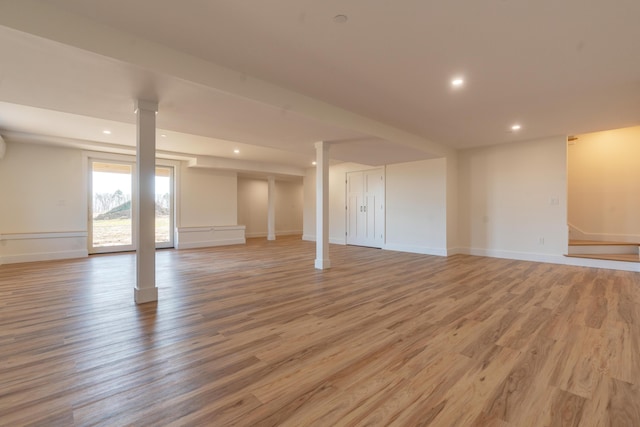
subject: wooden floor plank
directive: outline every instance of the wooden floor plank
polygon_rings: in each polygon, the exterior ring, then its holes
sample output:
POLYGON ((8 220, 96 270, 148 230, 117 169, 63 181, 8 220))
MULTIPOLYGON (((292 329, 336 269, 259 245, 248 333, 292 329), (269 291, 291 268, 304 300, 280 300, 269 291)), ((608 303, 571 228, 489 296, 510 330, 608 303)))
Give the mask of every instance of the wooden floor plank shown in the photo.
POLYGON ((640 425, 640 275, 636 273, 467 256, 438 257, 348 246, 331 246, 332 269, 321 272, 313 268, 314 244, 290 237, 269 241, 251 238, 246 245, 177 251, 167 249, 156 253, 159 303, 134 305, 135 254, 98 255, 83 259, 0 266, 0 425, 237 425, 241 426, 442 425, 496 426, 557 425, 603 426, 640 425))

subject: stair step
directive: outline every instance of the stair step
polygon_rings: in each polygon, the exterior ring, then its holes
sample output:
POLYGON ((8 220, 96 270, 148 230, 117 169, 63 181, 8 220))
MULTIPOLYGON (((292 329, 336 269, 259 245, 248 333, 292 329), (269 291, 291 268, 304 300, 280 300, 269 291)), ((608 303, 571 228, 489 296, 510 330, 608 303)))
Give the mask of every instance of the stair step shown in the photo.
POLYGON ((640 246, 640 243, 629 242, 607 241, 580 240, 569 240, 569 246, 607 246, 611 245, 616 246, 640 246))
POLYGON ((617 261, 634 262, 640 262, 640 256, 637 254, 570 254, 566 257, 583 258, 596 259, 617 261))
POLYGON ((568 255, 573 256, 579 256, 581 255, 598 258, 609 259, 604 257, 613 257, 620 256, 626 259, 629 255, 638 258, 640 254, 640 247, 638 243, 626 242, 621 242, 581 240, 569 240, 568 255))

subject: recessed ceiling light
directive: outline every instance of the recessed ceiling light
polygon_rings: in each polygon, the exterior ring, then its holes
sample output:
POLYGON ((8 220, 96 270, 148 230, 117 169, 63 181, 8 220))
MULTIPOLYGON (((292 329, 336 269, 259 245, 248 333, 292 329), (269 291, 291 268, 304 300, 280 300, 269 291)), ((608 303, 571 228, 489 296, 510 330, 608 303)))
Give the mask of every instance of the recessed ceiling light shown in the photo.
POLYGON ((111 133, 111 131, 109 130, 103 130, 103 134, 110 135, 111 133))
POLYGON ((161 134, 160 136, 164 138, 168 137, 167 136, 166 134, 161 134))
POLYGON ((313 161, 312 164, 313 165, 315 166, 317 163, 316 161, 313 161))
POLYGON ((237 154, 241 153, 240 152, 240 150, 238 149, 234 149, 234 153, 237 154))
POLYGON ((461 77, 456 77, 451 80, 451 86, 455 88, 458 88, 463 86, 464 84, 464 79, 461 77))
POLYGON ((339 15, 335 15, 333 19, 334 22, 340 24, 346 23, 348 20, 348 16, 343 14, 337 14, 339 15))
POLYGON ((515 124, 511 126, 511 130, 513 131, 517 131, 521 129, 521 125, 519 124, 515 124))

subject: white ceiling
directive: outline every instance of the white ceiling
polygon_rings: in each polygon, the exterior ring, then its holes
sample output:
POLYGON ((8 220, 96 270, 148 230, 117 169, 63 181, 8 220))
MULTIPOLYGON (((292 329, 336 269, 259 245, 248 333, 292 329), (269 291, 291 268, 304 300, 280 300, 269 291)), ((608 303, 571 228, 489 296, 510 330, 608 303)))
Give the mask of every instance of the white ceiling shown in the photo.
POLYGON ((452 149, 526 140, 552 135, 573 134, 640 125, 640 27, 636 22, 640 14, 640 2, 633 0, 508 0, 428 2, 417 0, 266 1, 194 0, 178 2, 170 0, 25 0, 0 3, 0 130, 41 134, 114 143, 133 144, 133 100, 139 98, 159 100, 158 127, 169 136, 157 144, 169 151, 233 158, 236 145, 247 159, 304 167, 313 159, 315 140, 340 141, 331 148, 332 158, 374 165, 432 157, 452 149), (448 82, 455 75, 465 76, 465 87, 453 91, 448 82), (109 139, 100 132, 111 122, 114 129, 122 125, 123 139, 113 132, 109 139), (339 25, 332 18, 338 14, 348 15, 348 22, 339 25), (523 129, 515 134, 508 128, 518 121, 523 129))

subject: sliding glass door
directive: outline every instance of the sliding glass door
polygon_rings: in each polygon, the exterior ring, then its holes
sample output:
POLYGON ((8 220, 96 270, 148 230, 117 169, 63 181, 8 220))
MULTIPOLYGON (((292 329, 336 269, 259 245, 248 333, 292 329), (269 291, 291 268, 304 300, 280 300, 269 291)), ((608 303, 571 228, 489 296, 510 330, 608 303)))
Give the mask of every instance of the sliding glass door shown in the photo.
MULTIPOLYGON (((136 206, 134 202, 135 188, 134 182, 135 164, 131 162, 90 159, 90 176, 89 237, 90 241, 89 248, 90 253, 101 253, 127 251, 135 250, 136 246, 134 229, 135 225, 134 219, 136 206)), ((174 247, 173 233, 174 223, 173 167, 167 166, 157 166, 156 171, 156 190, 155 199, 156 247, 174 247)))
POLYGON ((90 170, 92 199, 90 203, 91 211, 89 225, 91 242, 90 247, 90 253, 100 253, 135 250, 134 239, 132 202, 133 196, 133 179, 134 167, 133 163, 115 162, 107 162, 92 160, 90 170))
POLYGON ((174 214, 173 216, 174 208, 173 186, 174 178, 174 168, 167 166, 156 166, 155 187, 155 197, 156 205, 155 214, 156 248, 167 248, 174 247, 174 214))

